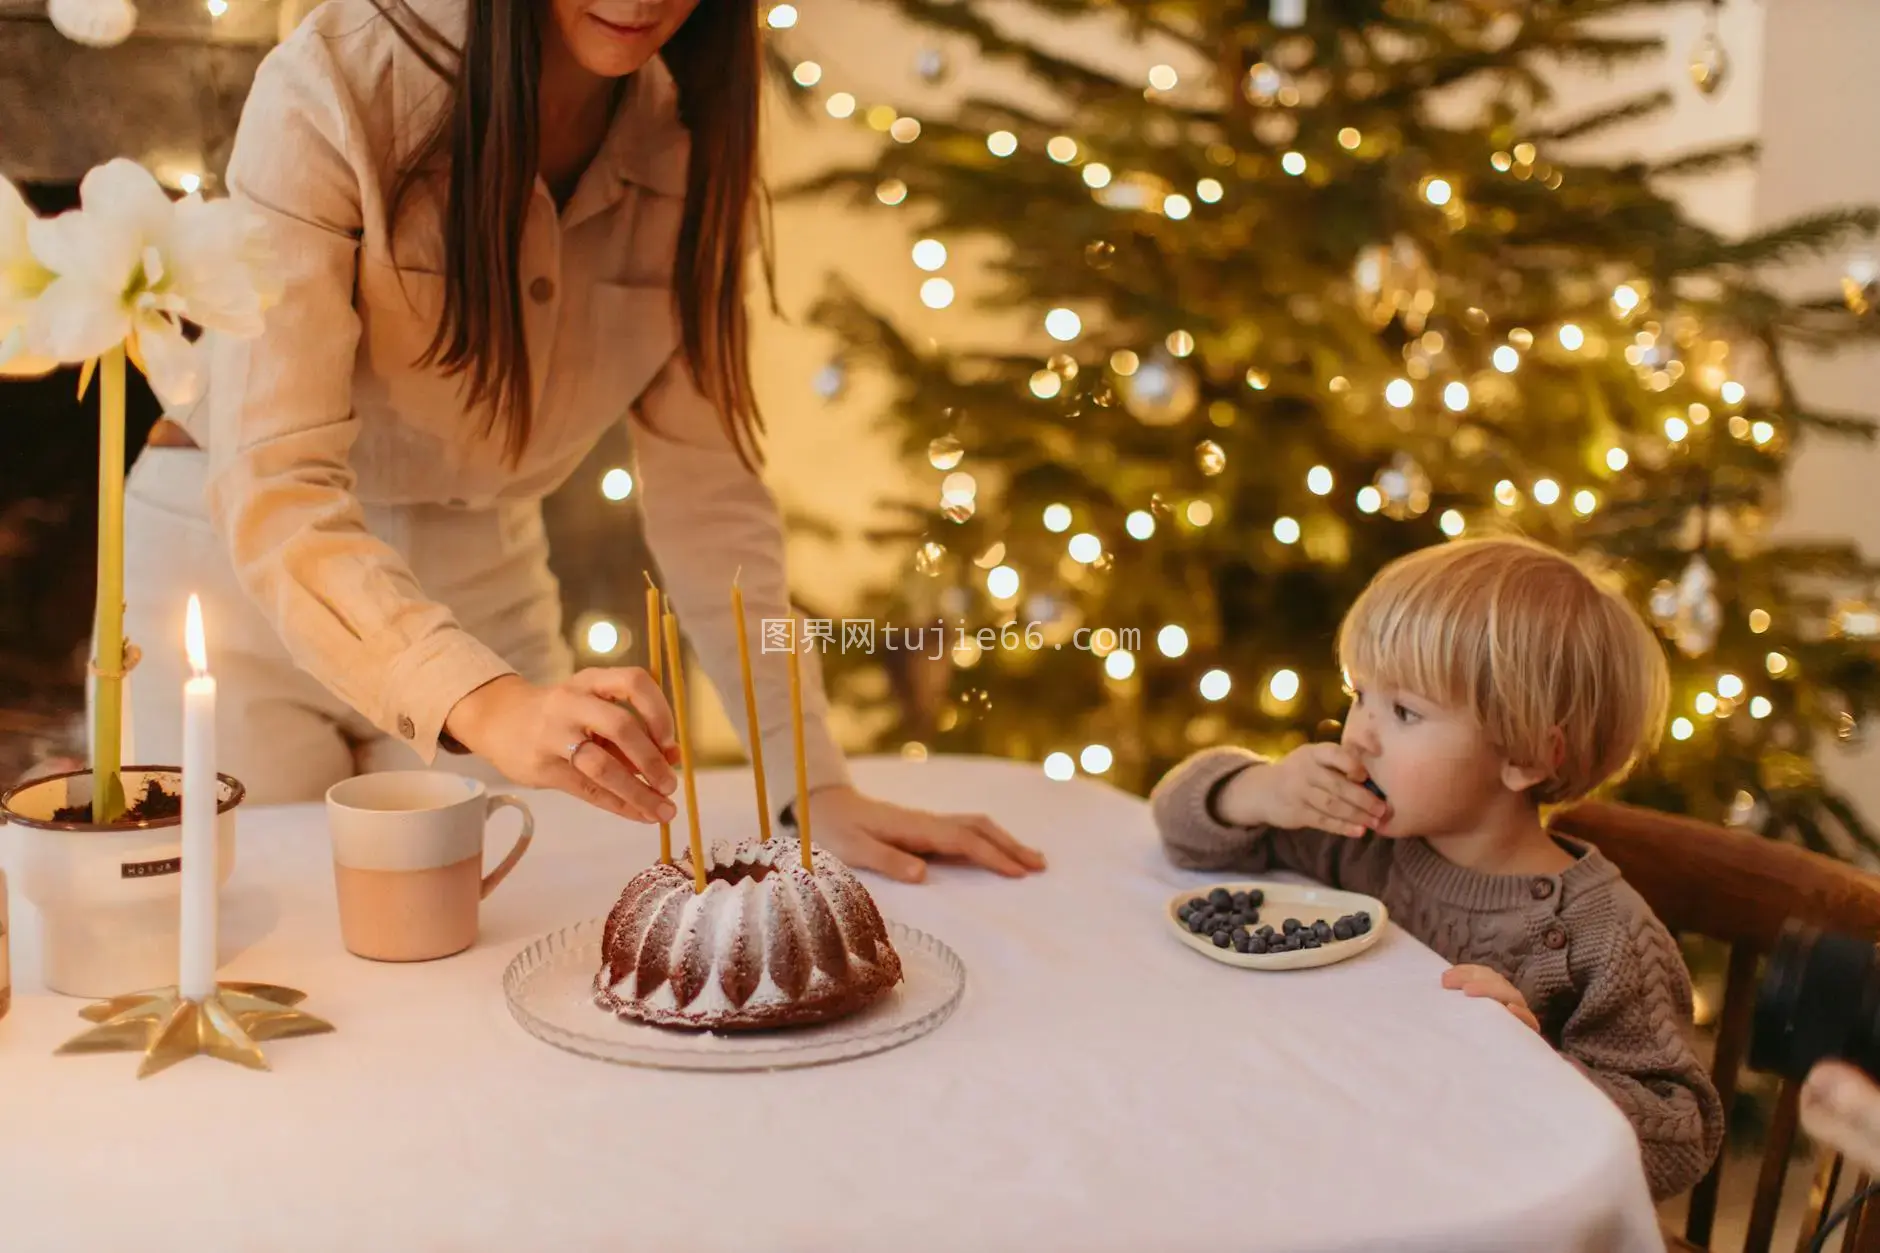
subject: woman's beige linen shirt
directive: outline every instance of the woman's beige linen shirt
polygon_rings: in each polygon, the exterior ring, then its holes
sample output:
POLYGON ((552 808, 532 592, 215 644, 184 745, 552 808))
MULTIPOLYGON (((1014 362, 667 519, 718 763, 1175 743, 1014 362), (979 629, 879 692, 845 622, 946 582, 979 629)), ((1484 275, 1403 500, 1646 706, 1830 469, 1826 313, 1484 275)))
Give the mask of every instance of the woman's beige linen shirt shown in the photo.
MULTIPOLYGON (((216 340, 206 400, 179 418, 211 455, 210 512, 229 546, 237 574, 300 665, 381 728, 433 761, 446 715, 463 695, 512 669, 427 596, 398 552, 365 528, 361 505, 429 504, 474 509, 541 498, 566 480, 608 426, 631 413, 642 511, 668 593, 712 680, 735 711, 741 683, 729 590, 741 567, 771 795, 779 806, 795 794, 785 657, 763 651, 758 621, 788 616, 782 523, 773 495, 741 465, 714 409, 696 389, 684 365, 669 291, 684 199, 689 139, 677 116, 675 82, 658 58, 631 77, 602 146, 562 213, 538 178, 520 251, 535 429, 519 467, 505 464, 500 437, 486 437, 461 400, 460 381, 414 364, 430 341, 443 301, 438 200, 424 197, 400 221, 395 269, 386 219, 392 171, 426 131, 446 97, 441 83, 368 0, 330 0, 264 59, 246 104, 227 173, 230 194, 256 208, 271 226, 286 285, 258 340, 216 340)), ((810 787, 848 781, 845 764, 828 731, 819 668, 812 653, 803 659, 810 787)), ((462 32, 462 0, 419 0, 418 11, 454 41, 462 32)))

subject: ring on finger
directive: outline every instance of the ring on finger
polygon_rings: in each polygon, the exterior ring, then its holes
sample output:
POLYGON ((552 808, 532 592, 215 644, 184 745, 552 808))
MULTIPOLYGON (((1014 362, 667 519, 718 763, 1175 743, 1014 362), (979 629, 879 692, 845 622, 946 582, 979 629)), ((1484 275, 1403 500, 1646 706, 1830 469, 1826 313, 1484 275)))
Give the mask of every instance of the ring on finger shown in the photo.
POLYGON ((564 756, 571 766, 580 749, 591 741, 586 735, 570 744, 564 752, 564 756))

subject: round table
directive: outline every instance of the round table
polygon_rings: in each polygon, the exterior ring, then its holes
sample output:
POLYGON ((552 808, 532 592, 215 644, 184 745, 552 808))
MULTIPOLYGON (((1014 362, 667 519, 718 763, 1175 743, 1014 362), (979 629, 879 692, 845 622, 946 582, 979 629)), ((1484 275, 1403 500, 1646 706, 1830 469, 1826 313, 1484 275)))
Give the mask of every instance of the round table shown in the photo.
MULTIPOLYGON (((541 1044, 511 1019, 499 982, 504 965, 535 935, 606 912, 622 883, 654 856, 656 835, 555 794, 528 794, 539 822, 535 848, 485 906, 478 946, 450 960, 401 967, 354 959, 340 946, 323 811, 316 805, 241 810, 237 872, 223 895, 223 977, 294 985, 338 1033, 267 1044, 272 1074, 198 1058, 139 1082, 135 1055, 51 1056, 82 1024, 76 1002, 40 990, 30 908, 15 893, 15 1004, 0 1033, 0 1247, 25 1249, 254 1250, 860 1250, 1272 1250, 1276 1253, 1508 1253, 1512 1250, 1637 1253, 1662 1249, 1631 1129, 1606 1098, 1500 1007, 1440 988, 1441 959, 1394 927, 1371 953, 1324 969, 1279 974, 1239 970, 1204 959, 1164 932, 1160 911, 1169 893, 1204 881, 1165 863, 1143 801, 1094 781, 1052 782, 1030 763, 943 757, 856 761, 860 786, 911 805, 985 811, 1049 855, 1051 870, 1026 882, 945 866, 916 888, 869 879, 884 913, 944 939, 965 961, 969 987, 956 1015, 931 1035, 890 1052, 834 1066, 773 1073, 678 1073, 605 1065, 541 1044)), ((755 822, 748 772, 702 772, 699 810, 709 832, 755 822)), ((490 840, 492 863, 514 828, 499 817, 490 840)))

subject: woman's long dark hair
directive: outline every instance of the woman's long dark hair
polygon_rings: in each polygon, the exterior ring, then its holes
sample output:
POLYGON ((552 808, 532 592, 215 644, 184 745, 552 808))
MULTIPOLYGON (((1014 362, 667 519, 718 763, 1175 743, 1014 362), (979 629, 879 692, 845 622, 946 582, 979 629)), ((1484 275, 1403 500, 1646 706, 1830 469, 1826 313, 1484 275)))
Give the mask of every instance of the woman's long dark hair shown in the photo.
MULTIPOLYGON (((467 376, 469 405, 486 411, 485 434, 501 434, 509 461, 519 460, 533 426, 531 371, 525 349, 519 260, 523 228, 538 168, 537 109, 543 22, 551 20, 546 0, 465 0, 467 23, 463 49, 455 48, 403 0, 372 0, 408 47, 449 86, 449 101, 433 129, 393 174, 388 217, 395 232, 402 203, 441 163, 449 172, 443 213, 445 309, 433 340, 420 363, 467 376)), ((739 456, 753 470, 763 459, 758 440, 764 429, 750 375, 744 289, 758 178, 758 118, 761 65, 754 0, 703 0, 661 50, 678 88, 680 115, 691 139, 686 197, 672 280, 686 361, 699 391, 713 403, 739 456)))

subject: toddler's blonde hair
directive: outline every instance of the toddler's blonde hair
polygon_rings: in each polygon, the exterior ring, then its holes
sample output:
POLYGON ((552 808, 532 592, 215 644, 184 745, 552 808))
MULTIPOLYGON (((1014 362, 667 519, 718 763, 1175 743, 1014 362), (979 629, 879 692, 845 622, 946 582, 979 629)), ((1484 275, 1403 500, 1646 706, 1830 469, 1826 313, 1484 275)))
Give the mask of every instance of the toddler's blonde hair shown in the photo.
POLYGON ((1441 543, 1400 558, 1380 571, 1350 609, 1339 630, 1337 649, 1344 672, 1472 712, 1493 744, 1517 765, 1551 771, 1529 794, 1539 804, 1573 801, 1622 776, 1659 741, 1668 702, 1668 670, 1657 639, 1629 603, 1606 589, 1572 559, 1539 543, 1512 536, 1441 543))

